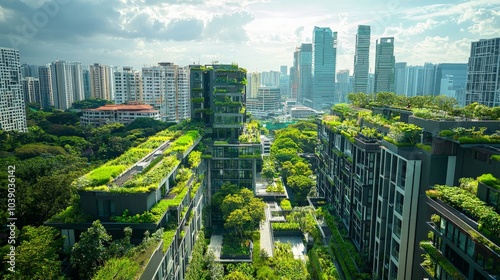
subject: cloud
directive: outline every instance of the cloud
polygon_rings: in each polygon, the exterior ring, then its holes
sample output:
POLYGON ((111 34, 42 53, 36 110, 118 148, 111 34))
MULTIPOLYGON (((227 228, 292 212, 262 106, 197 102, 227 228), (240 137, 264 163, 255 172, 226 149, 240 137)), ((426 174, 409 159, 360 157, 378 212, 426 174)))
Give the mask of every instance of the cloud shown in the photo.
POLYGON ((403 27, 402 25, 391 27, 387 27, 384 32, 383 36, 393 36, 399 39, 403 37, 409 36, 413 36, 424 33, 425 32, 429 30, 434 28, 441 23, 435 20, 431 19, 427 19, 427 20, 423 22, 419 22, 416 24, 412 26, 407 27, 403 27))
POLYGON ((253 14, 246 12, 238 12, 230 14, 215 15, 212 19, 207 22, 204 32, 203 37, 212 40, 218 41, 241 42, 246 41, 248 38, 247 32, 244 28, 245 25, 251 22, 254 18, 253 14))

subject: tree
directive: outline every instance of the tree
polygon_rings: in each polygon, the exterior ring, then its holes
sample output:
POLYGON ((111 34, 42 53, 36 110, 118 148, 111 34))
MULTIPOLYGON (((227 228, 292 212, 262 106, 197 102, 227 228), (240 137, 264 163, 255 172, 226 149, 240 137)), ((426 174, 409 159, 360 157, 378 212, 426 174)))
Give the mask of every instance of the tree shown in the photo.
POLYGON ((264 160, 263 166, 262 168, 261 175, 265 178, 267 178, 268 182, 272 182, 272 179, 276 177, 277 173, 274 161, 268 158, 269 159, 264 160))
POLYGON ((295 175, 288 177, 288 185, 292 190, 294 194, 294 199, 295 203, 300 204, 304 204, 305 200, 311 189, 315 184, 315 182, 310 178, 306 176, 302 175, 295 175))
POLYGON ((251 280, 254 279, 247 276, 241 272, 237 270, 235 270, 227 275, 222 279, 227 280, 251 280))
POLYGON ((4 279, 32 279, 36 280, 49 279, 64 279, 61 273, 61 262, 59 259, 58 252, 62 246, 62 239, 58 232, 55 228, 43 226, 38 227, 28 226, 24 226, 21 238, 21 243, 16 249, 16 261, 15 272, 6 274, 4 279))
POLYGON ((293 167, 292 173, 295 175, 311 176, 312 175, 312 171, 309 166, 305 163, 301 162, 297 162, 293 167))
POLYGON ((225 222, 224 226, 228 228, 232 228, 236 231, 234 232, 239 235, 242 240, 243 238, 243 234, 244 230, 251 222, 251 216, 244 210, 246 209, 237 209, 233 211, 232 211, 225 220, 225 222))
POLYGON ((71 262, 73 266, 78 269, 80 277, 83 279, 90 279, 95 273, 99 267, 103 266, 106 261, 109 257, 107 250, 107 247, 111 241, 111 237, 102 225, 99 220, 96 220, 88 230, 80 235, 80 241, 74 244, 71 254, 71 262))
POLYGON ((89 98, 91 99, 80 100, 82 101, 77 101, 73 102, 72 107, 72 108, 77 109, 86 109, 97 108, 103 106, 107 104, 112 104, 114 103, 108 100, 97 98, 89 98))
POLYGON ((224 219, 226 219, 234 210, 244 208, 245 202, 244 198, 241 195, 237 194, 228 194, 224 199, 221 206, 220 207, 223 214, 224 219))

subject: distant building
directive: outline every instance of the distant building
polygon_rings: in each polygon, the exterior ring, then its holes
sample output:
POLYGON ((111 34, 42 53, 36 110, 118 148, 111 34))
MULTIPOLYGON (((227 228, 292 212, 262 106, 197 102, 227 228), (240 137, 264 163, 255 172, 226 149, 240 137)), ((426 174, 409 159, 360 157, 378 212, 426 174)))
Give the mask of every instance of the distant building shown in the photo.
POLYGON ((6 131, 15 130, 21 132, 27 132, 27 124, 26 119, 25 104, 21 82, 20 59, 19 50, 4 48, 0 48, 0 129, 6 131))
POLYGON ((335 85, 336 63, 337 41, 337 32, 333 32, 329 27, 314 27, 312 40, 313 42, 313 47, 312 51, 313 55, 312 68, 313 79, 312 96, 304 105, 309 106, 315 109, 320 109, 329 107, 336 102, 335 97, 335 85))
POLYGON ((114 72, 114 82, 115 104, 123 104, 127 102, 132 101, 143 102, 142 80, 139 71, 135 70, 131 67, 124 67, 121 69, 116 69, 114 72))
POLYGON ((312 44, 302 44, 298 49, 298 62, 297 77, 298 81, 297 92, 297 101, 303 104, 305 100, 312 100, 312 44))
POLYGON ((83 114, 81 118, 81 123, 84 125, 88 125, 97 126, 109 123, 117 122, 119 123, 128 124, 132 122, 138 118, 151 118, 156 120, 160 120, 160 114, 158 110, 154 110, 152 106, 148 105, 131 105, 122 104, 118 105, 105 105, 95 109, 86 109, 82 110, 83 114))
POLYGON ((471 50, 468 65, 468 70, 466 91, 465 98, 465 105, 466 105, 476 102, 491 107, 500 106, 500 36, 499 38, 487 39, 483 39, 471 43, 471 50))
POLYGON ((248 111, 252 113, 252 116, 261 117, 267 116, 269 113, 274 112, 280 108, 280 88, 276 87, 259 87, 258 89, 257 98, 247 98, 246 103, 248 111))
POLYGON ((395 62, 395 67, 394 92, 397 94, 401 95, 405 95, 406 83, 406 79, 407 63, 405 62, 397 62, 396 64, 395 62))
POLYGON ((247 74, 247 83, 246 88, 247 96, 250 98, 256 98, 258 89, 261 85, 261 73, 256 72, 252 72, 247 74))
POLYGON ((38 66, 36 65, 21 64, 21 77, 24 78, 28 77, 39 78, 38 66))
POLYGON ((354 85, 353 92, 360 92, 367 93, 368 89, 368 83, 369 61, 370 37, 370 32, 371 34, 370 26, 362 25, 358 25, 358 29, 356 37, 356 46, 354 60, 354 71, 353 75, 354 79, 354 85))
MULTIPOLYGON (((336 87, 337 99, 339 103, 344 103, 348 102, 347 97, 349 93, 353 92, 350 82, 350 79, 349 70, 341 70, 337 72, 337 79, 336 87)), ((368 80, 368 75, 367 77, 367 82, 368 80)), ((366 89, 365 92, 366 94, 366 89)))
POLYGON ((38 70, 39 74, 40 89, 41 101, 42 102, 41 107, 44 108, 49 108, 56 105, 54 103, 54 98, 52 80, 52 73, 50 64, 43 66, 39 66, 38 70))
POLYGON ((102 65, 97 62, 89 67, 90 84, 91 94, 92 98, 98 98, 113 101, 114 99, 113 76, 113 72, 111 67, 106 65, 102 65))
POLYGON ((152 106, 156 109, 160 111, 161 117, 163 121, 178 122, 189 118, 190 114, 190 103, 189 96, 190 92, 189 77, 189 71, 188 67, 183 67, 170 63, 161 62, 157 66, 145 67, 142 68, 142 78, 143 102, 152 106))
POLYGON ((69 109, 75 101, 84 100, 83 77, 82 68, 80 62, 67 62, 63 60, 53 61, 51 65, 51 71, 52 87, 54 98, 54 106, 59 109, 64 110, 69 109))
POLYGON ((467 63, 441 63, 436 65, 435 66, 435 74, 434 81, 435 85, 433 94, 436 95, 444 94, 444 92, 441 92, 441 80, 447 76, 453 76, 453 89, 455 93, 457 100, 460 106, 465 106, 465 92, 467 80, 467 63))
POLYGON ((38 78, 31 77, 27 77, 21 80, 22 83, 24 96, 24 99, 26 103, 36 103, 42 106, 42 101, 40 89, 40 82, 38 78))
POLYGON ((290 96, 289 79, 288 70, 286 65, 284 66, 280 66, 280 86, 279 84, 280 90, 280 95, 289 97, 290 96))
POLYGON ((425 63, 424 66, 423 88, 423 95, 435 95, 434 89, 435 79, 435 65, 431 63, 425 63))
POLYGON ((405 74, 406 74, 405 78, 405 82, 404 95, 408 97, 416 96, 420 96, 424 94, 423 90, 424 82, 424 67, 420 66, 407 66, 406 69, 405 74))
POLYGON ((290 112, 292 118, 305 118, 316 115, 317 115, 323 112, 315 110, 309 107, 301 106, 293 106, 295 107, 291 107, 290 112))
POLYGON ((394 92, 394 73, 395 69, 394 44, 394 37, 386 37, 377 40, 376 50, 375 71, 374 93, 383 92, 394 92))

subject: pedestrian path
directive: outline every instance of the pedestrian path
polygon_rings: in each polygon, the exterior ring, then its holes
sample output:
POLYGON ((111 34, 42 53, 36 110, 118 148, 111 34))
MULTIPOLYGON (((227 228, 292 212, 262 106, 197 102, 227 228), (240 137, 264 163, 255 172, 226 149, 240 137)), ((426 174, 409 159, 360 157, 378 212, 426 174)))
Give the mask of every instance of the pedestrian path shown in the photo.
MULTIPOLYGON (((261 222, 260 231, 260 248, 264 250, 268 255, 270 257, 274 256, 273 255, 273 240, 270 219, 271 214, 270 213, 270 204, 272 204, 268 202, 266 207, 265 210, 265 220, 262 224, 261 222)), ((274 202, 271 203, 274 205, 274 202)), ((257 253, 259 252, 254 252, 257 253)))

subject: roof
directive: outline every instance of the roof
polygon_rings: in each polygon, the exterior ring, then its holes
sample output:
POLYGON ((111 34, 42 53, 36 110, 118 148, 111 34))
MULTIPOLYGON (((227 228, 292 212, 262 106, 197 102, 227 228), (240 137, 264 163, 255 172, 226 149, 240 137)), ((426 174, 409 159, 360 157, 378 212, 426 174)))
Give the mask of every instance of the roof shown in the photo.
POLYGON ((113 104, 109 104, 111 105, 106 105, 93 109, 88 109, 86 110, 93 111, 131 111, 152 112, 158 112, 158 110, 154 110, 152 106, 150 105, 143 104, 139 105, 135 105, 119 104, 120 105, 113 104))

